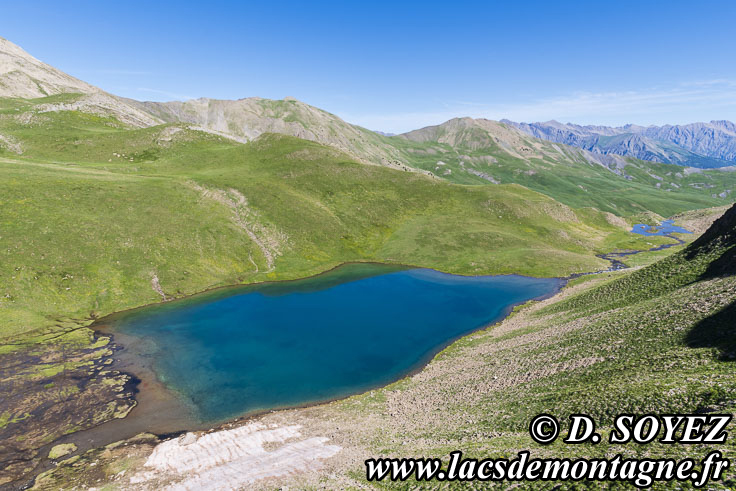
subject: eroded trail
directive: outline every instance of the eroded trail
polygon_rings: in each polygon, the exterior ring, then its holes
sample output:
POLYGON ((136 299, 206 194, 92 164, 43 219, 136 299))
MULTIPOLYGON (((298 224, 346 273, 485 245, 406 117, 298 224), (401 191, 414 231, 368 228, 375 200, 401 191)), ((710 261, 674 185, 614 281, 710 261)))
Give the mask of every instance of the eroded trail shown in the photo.
MULTIPOLYGON (((265 259, 267 270, 263 273, 273 272, 275 258, 282 254, 282 248, 288 239, 285 234, 261 223, 258 219, 257 214, 248 204, 246 197, 239 191, 231 188, 226 190, 204 187, 190 180, 189 185, 200 193, 204 198, 211 199, 231 209, 233 220, 247 235, 258 248, 265 259)), ((251 259, 258 273, 258 265, 251 259)))

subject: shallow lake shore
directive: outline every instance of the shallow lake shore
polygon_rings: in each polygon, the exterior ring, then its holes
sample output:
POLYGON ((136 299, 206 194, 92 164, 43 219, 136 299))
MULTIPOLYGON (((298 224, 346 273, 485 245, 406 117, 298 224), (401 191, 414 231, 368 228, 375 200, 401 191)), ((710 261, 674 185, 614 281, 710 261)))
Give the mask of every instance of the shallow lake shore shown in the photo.
MULTIPOLYGON (((116 339, 111 345, 116 347, 116 356, 111 362, 116 373, 126 377, 129 389, 127 397, 132 408, 125 418, 113 418, 61 437, 41 448, 40 454, 36 454, 33 475, 50 468, 53 462, 45 457, 45 453, 55 445, 73 443, 78 447, 77 455, 101 445, 106 445, 144 433, 166 437, 186 431, 199 431, 212 428, 212 424, 194 422, 180 396, 160 382, 153 370, 134 356, 128 356, 127 351, 119 348, 126 345, 125 336, 119 333, 113 334, 109 328, 111 322, 120 316, 148 308, 144 306, 115 313, 95 321, 89 326, 97 335, 116 339)), ((203 296, 225 296, 232 290, 255 288, 271 285, 277 287, 292 284, 303 279, 280 281, 272 281, 256 284, 221 287, 178 299, 171 300, 166 304, 190 300, 203 296)), ((304 279, 327 279, 325 286, 332 284, 328 278, 342 267, 353 265, 378 266, 399 271, 412 268, 411 266, 380 263, 362 262, 337 265, 304 279)), ((418 373, 445 347, 459 338, 455 337, 438 346, 411 370, 405 372, 401 377, 409 377, 418 373)), ((336 399, 343 399, 351 394, 346 394, 338 398, 331 398, 300 405, 296 404, 291 407, 308 407, 324 404, 336 399)), ((254 411, 245 417, 247 421, 264 413, 264 411, 254 411)), ((504 317, 519 304, 513 304, 505 309, 504 317)), ((237 417, 229 421, 242 421, 237 417)), ((477 329, 484 329, 489 326, 482 326, 477 329)), ((460 337, 470 335, 465 332, 460 337)), ((534 300, 544 299, 547 295, 534 300)), ((568 278, 557 278, 564 281, 568 278)))
MULTIPOLYGON (((322 475, 333 475, 339 479, 332 484, 349 486, 358 484, 346 478, 340 471, 360 465, 371 453, 366 447, 367 435, 378 430, 385 420, 354 409, 354 404, 363 405, 362 399, 371 399, 385 389, 379 389, 339 399, 298 408, 275 410, 176 435, 156 435, 145 433, 85 453, 57 471, 40 477, 38 483, 42 488, 68 478, 95 461, 99 462, 99 471, 92 474, 107 480, 144 489, 149 486, 175 482, 194 485, 201 484, 203 479, 220 480, 234 486, 257 484, 257 488, 271 488, 277 483, 297 486, 318 485, 322 475), (289 475, 267 474, 255 481, 248 472, 241 475, 243 481, 235 481, 228 468, 235 463, 242 468, 244 459, 254 457, 263 458, 264 447, 258 447, 253 454, 241 455, 233 449, 249 446, 250 437, 262 430, 290 431, 291 436, 283 440, 291 445, 301 443, 314 458, 295 459, 292 451, 279 458, 277 450, 285 446, 283 442, 275 442, 267 447, 279 465, 291 470, 289 475), (129 462, 128 472, 112 476, 105 474, 106 465, 121 460, 129 462), (217 450, 203 441, 195 446, 207 434, 209 440, 217 442, 217 450), (162 455, 168 455, 167 465, 158 464, 162 455), (192 471, 178 469, 185 461, 192 471), (331 454, 324 460, 318 456, 324 453, 331 454), (168 446, 157 450, 165 441, 168 446), (328 447, 326 451, 320 450, 323 445, 328 447)), ((545 298, 527 302, 519 308, 514 309, 515 314, 460 338, 463 344, 478 336, 492 335, 497 337, 524 327, 529 316, 547 306, 565 299, 589 287, 589 282, 564 288, 545 298)), ((389 385, 385 390, 401 386, 407 381, 448 376, 461 367, 446 363, 440 351, 429 363, 389 385)), ((421 422, 408 423, 412 413, 399 410, 392 418, 392 427, 405 425, 409 428, 421 422)), ((434 400, 434 392, 432 388, 422 397, 434 400)))

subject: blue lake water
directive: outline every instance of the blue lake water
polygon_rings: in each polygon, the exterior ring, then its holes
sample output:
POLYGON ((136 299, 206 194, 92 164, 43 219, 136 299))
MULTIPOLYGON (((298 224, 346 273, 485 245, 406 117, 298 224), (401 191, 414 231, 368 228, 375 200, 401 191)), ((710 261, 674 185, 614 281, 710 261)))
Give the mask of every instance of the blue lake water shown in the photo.
POLYGON ((360 264, 343 266, 332 272, 309 279, 228 289, 140 309, 119 315, 112 320, 112 330, 141 341, 137 348, 163 383, 180 394, 199 422, 218 422, 252 412, 329 400, 390 383, 427 362, 431 356, 454 339, 502 318, 514 304, 554 293, 562 286, 562 280, 507 276, 462 277, 421 269, 403 269, 377 265, 360 264))
POLYGON ((632 232, 635 233, 647 236, 661 236, 668 235, 672 233, 691 233, 691 232, 681 227, 674 225, 674 220, 665 220, 658 226, 653 226, 642 224, 637 224, 633 226, 632 232))

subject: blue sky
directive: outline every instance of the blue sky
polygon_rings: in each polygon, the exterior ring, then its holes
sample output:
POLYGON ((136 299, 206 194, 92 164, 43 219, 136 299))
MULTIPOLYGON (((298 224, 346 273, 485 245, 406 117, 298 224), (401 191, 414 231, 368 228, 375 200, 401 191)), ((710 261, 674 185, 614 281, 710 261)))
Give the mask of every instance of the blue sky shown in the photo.
POLYGON ((186 2, 87 2, 3 1, 0 5, 0 34, 44 61, 115 94, 145 100, 166 100, 205 97, 233 99, 254 96, 272 98, 295 97, 371 129, 398 132, 438 123, 459 115, 534 122, 555 119, 585 124, 660 124, 736 118, 736 1, 497 2, 186 2))

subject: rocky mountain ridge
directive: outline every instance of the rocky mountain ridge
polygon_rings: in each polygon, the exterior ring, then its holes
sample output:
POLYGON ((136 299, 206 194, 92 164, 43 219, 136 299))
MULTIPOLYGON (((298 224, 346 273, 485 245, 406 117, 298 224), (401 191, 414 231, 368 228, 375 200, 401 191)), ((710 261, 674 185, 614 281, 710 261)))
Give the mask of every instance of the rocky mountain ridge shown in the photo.
POLYGON ((531 123, 518 123, 507 120, 502 121, 532 136, 585 149, 595 153, 612 154, 635 157, 644 160, 702 168, 718 168, 736 164, 736 125, 729 121, 712 121, 708 123, 695 123, 683 125, 643 126, 629 124, 621 127, 612 127, 592 125, 585 126, 554 121, 531 123))
POLYGON ((236 100, 222 100, 203 98, 185 101, 161 102, 142 102, 127 100, 130 104, 164 122, 185 122, 218 134, 224 135, 241 142, 250 141, 265 133, 275 133, 284 134, 328 145, 347 153, 362 162, 407 170, 412 170, 406 164, 399 151, 384 142, 384 136, 355 125, 350 124, 333 114, 292 98, 273 100, 255 97, 236 100))
POLYGON ((136 127, 152 126, 163 122, 149 114, 134 107, 124 100, 65 73, 35 58, 18 46, 0 36, 0 97, 7 98, 33 99, 72 94, 77 96, 48 102, 37 107, 38 112, 49 112, 77 110, 94 114, 114 117, 124 123, 136 127))
POLYGON ((736 161, 736 124, 726 120, 720 120, 707 123, 694 123, 683 125, 652 126, 640 129, 638 132, 649 138, 664 141, 668 141, 693 152, 702 155, 729 161, 736 161))
POLYGON ((13 43, 0 36, 0 97, 35 98, 65 93, 95 94, 103 91, 93 86, 73 77, 35 58, 13 43))

